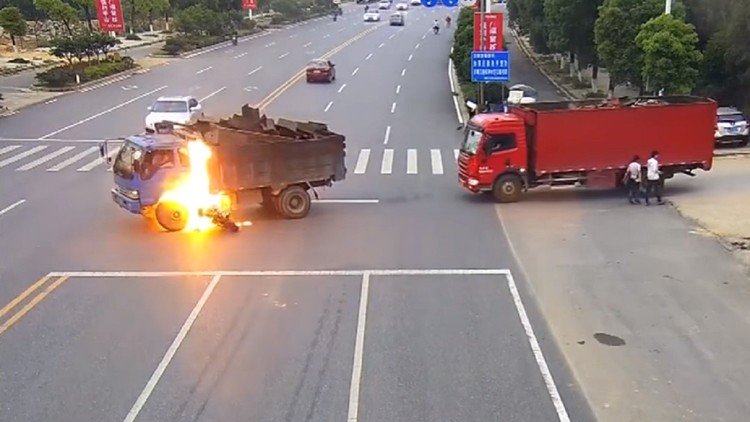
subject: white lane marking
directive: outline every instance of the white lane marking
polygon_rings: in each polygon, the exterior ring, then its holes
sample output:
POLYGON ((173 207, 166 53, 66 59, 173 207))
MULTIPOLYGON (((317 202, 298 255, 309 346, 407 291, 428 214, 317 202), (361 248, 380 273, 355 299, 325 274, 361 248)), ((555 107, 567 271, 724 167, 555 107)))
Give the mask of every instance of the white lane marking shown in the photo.
MULTIPOLYGON (((105 162, 105 160, 103 157, 99 157, 91 162, 77 169, 78 172, 87 172, 99 165, 105 162)), ((108 155, 108 157, 112 158, 118 153, 121 147, 115 147, 108 155)))
POLYGON ((12 210, 17 207, 26 202, 26 200, 25 199, 21 199, 14 203, 4 208, 5 209, 0 210, 0 216, 1 216, 12 210))
POLYGON ((338 89, 338 93, 340 93, 346 88, 347 84, 346 83, 344 84, 338 89))
POLYGON ((348 412, 348 422, 357 422, 358 418, 358 410, 360 389, 362 374, 364 347, 369 288, 370 273, 364 273, 362 276, 361 290, 354 351, 352 373, 350 385, 348 412))
POLYGON ((298 36, 300 34, 293 34, 288 37, 290 38, 294 38, 298 36))
POLYGON ((324 110, 324 112, 327 112, 331 107, 333 103, 333 101, 330 101, 326 106, 324 110))
POLYGON ((417 43, 415 47, 415 49, 418 49, 419 48, 421 44, 419 43, 417 43))
POLYGON ((464 120, 460 110, 460 106, 458 102, 457 95, 457 91, 455 82, 453 76, 452 77, 453 71, 453 61, 449 57, 448 70, 449 82, 450 84, 454 106, 456 111, 457 118, 460 124, 464 125, 464 120))
POLYGON ((126 416, 123 422, 133 422, 136 418, 148 399, 182 343, 208 300, 220 280, 221 275, 215 275, 211 280, 193 309, 170 346, 139 396, 126 416))
POLYGON ((315 203, 328 204, 378 204, 380 199, 319 199, 315 200, 315 199, 311 201, 315 203))
POLYGON ((140 95, 103 111, 95 114, 79 121, 47 134, 41 137, 40 139, 46 139, 72 128, 80 125, 103 115, 123 107, 141 99, 164 89, 168 87, 165 85, 140 95))
POLYGON ((34 168, 42 164, 71 150, 76 148, 73 146, 65 146, 55 151, 27 164, 16 169, 16 171, 26 171, 34 168))
POLYGON ((413 54, 410 54, 408 58, 408 61, 411 61, 413 58, 413 54))
POLYGON ((418 173, 417 150, 415 149, 407 149, 407 174, 416 174, 418 173))
POLYGON ((401 85, 397 85, 396 90, 396 94, 399 94, 401 89, 401 85))
POLYGON ((359 70, 359 67, 358 67, 356 68, 355 68, 351 75, 353 76, 357 74, 359 70))
POLYGON ((364 174, 366 170, 368 163, 370 155, 370 149, 362 149, 359 154, 357 162, 355 166, 354 174, 364 174))
POLYGON ((17 155, 8 158, 0 162, 0 169, 8 165, 18 161, 45 149, 47 148, 47 145, 41 145, 32 148, 17 155))
POLYGON ((249 53, 247 52, 245 52, 234 56, 233 58, 236 59, 243 57, 249 53))
POLYGON ((385 149, 384 152, 382 161, 381 166, 381 174, 392 174, 394 151, 393 149, 385 149))
POLYGON ((365 60, 369 60, 373 55, 373 53, 369 53, 366 57, 365 60))
POLYGON ((98 147, 90 147, 85 150, 71 157, 46 170, 50 172, 54 172, 58 171, 79 160, 86 156, 98 151, 98 147))
POLYGON ((379 48, 381 48, 386 44, 382 43, 377 47, 379 48))
POLYGON ((47 101, 43 104, 51 104, 56 102, 58 100, 56 99, 52 99, 47 101))
POLYGON ((391 113, 394 113, 396 108, 396 102, 393 102, 390 110, 391 113))
POLYGON ((342 28, 337 31, 339 33, 344 31, 345 29, 346 28, 342 28))
POLYGON ((390 39, 394 38, 396 34, 392 34, 387 38, 390 39))
POLYGON ((459 149, 455 149, 453 150, 454 154, 454 158, 457 162, 458 160, 458 158, 460 153, 459 149))
POLYGON ((228 87, 224 86, 217 90, 200 99, 199 102, 203 102, 221 92, 227 88, 228 87))
POLYGON ((263 66, 258 66, 258 67, 254 69, 247 74, 248 76, 252 75, 257 72, 261 70, 263 66))
POLYGON ((555 408, 560 422, 569 422, 570 420, 564 404, 555 383, 530 321, 528 317, 513 277, 510 272, 506 275, 508 283, 508 286, 521 322, 528 339, 530 347, 545 383, 547 390, 555 408))
POLYGON ((276 42, 271 42, 267 44, 263 47, 266 47, 267 48, 272 46, 276 44, 276 42))
POLYGON ((403 70, 402 68, 401 76, 403 77, 405 75, 406 69, 405 67, 403 70))
POLYGON ((287 52, 285 53, 284 53, 279 56, 278 55, 278 59, 282 59, 289 55, 291 53, 287 52))
POLYGON ((422 39, 425 39, 426 37, 426 35, 424 35, 423 34, 422 39))
POLYGON ((386 145, 388 144, 390 136, 391 131, 391 127, 390 125, 386 127, 385 135, 384 136, 384 140, 383 144, 386 145))
POLYGON ((75 277, 98 278, 126 278, 147 277, 151 278, 168 277, 203 277, 219 275, 223 277, 243 277, 264 276, 269 277, 320 276, 362 276, 365 272, 375 276, 441 275, 509 275, 510 271, 506 269, 474 269, 377 269, 355 270, 230 270, 208 271, 77 271, 49 272, 48 277, 75 277))
POLYGON ((205 68, 197 71, 194 73, 198 74, 201 74, 207 71, 212 69, 213 67, 214 66, 209 66, 205 68))
POLYGON ((330 34, 327 34, 323 36, 324 39, 330 37, 330 34))
POLYGON ((309 42, 305 44, 304 43, 303 47, 307 47, 311 45, 312 43, 313 42, 309 42))
POLYGON ((0 155, 4 154, 5 153, 10 152, 19 148, 21 148, 21 145, 11 145, 1 148, 0 149, 0 155))
POLYGON ((432 173, 440 175, 444 174, 441 151, 438 149, 431 149, 431 155, 432 173))

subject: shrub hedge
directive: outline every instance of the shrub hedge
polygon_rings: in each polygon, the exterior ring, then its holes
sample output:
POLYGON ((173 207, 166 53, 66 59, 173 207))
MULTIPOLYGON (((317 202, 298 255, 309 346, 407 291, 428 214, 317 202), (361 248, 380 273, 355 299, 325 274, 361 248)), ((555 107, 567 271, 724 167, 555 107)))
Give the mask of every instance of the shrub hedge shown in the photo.
POLYGON ((53 88, 62 88, 74 86, 76 82, 76 75, 79 75, 81 84, 87 82, 113 75, 117 73, 132 69, 136 66, 132 58, 126 56, 119 58, 111 58, 97 62, 96 61, 86 62, 78 62, 72 65, 67 65, 55 67, 39 73, 35 76, 39 84, 46 87, 53 88))

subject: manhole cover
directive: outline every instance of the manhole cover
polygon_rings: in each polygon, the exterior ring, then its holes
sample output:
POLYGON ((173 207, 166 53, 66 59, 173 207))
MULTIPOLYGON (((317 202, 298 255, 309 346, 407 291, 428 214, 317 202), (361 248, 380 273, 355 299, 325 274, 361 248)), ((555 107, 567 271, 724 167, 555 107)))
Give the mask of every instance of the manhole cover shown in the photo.
POLYGON ((623 338, 612 335, 604 333, 594 333, 594 337, 599 343, 610 346, 621 346, 626 344, 623 338))

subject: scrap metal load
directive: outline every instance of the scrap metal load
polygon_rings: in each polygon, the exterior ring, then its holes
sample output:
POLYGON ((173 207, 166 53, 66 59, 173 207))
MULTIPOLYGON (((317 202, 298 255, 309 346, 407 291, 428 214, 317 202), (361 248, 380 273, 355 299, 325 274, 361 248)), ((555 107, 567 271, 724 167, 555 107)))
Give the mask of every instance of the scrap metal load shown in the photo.
POLYGON ((307 188, 331 185, 335 181, 344 180, 346 174, 345 161, 345 137, 329 131, 325 124, 313 122, 298 122, 280 118, 276 122, 259 113, 257 109, 244 105, 241 114, 236 114, 229 119, 213 120, 201 120, 186 127, 187 131, 179 130, 187 137, 199 137, 212 148, 212 155, 208 163, 212 192, 235 192, 253 189, 268 189, 271 195, 278 195, 283 188, 293 185, 299 185, 307 188))

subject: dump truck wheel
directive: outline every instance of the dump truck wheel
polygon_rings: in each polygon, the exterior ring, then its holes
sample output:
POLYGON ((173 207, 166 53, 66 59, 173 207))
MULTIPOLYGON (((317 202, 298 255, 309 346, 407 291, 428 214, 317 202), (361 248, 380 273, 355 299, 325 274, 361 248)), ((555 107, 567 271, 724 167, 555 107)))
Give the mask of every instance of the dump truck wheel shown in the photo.
POLYGON ((160 226, 166 230, 171 232, 183 230, 187 224, 188 216, 188 212, 185 207, 175 202, 169 201, 161 202, 157 205, 155 212, 156 219, 160 226))
POLYGON ((496 201, 502 203, 517 202, 520 198, 522 187, 521 179, 516 175, 509 175, 504 175, 498 178, 494 184, 492 192, 496 201))
POLYGON ((289 219, 298 219, 303 218, 308 214, 311 204, 311 200, 309 195, 306 190, 299 186, 290 186, 283 190, 278 197, 278 210, 281 215, 289 219))

